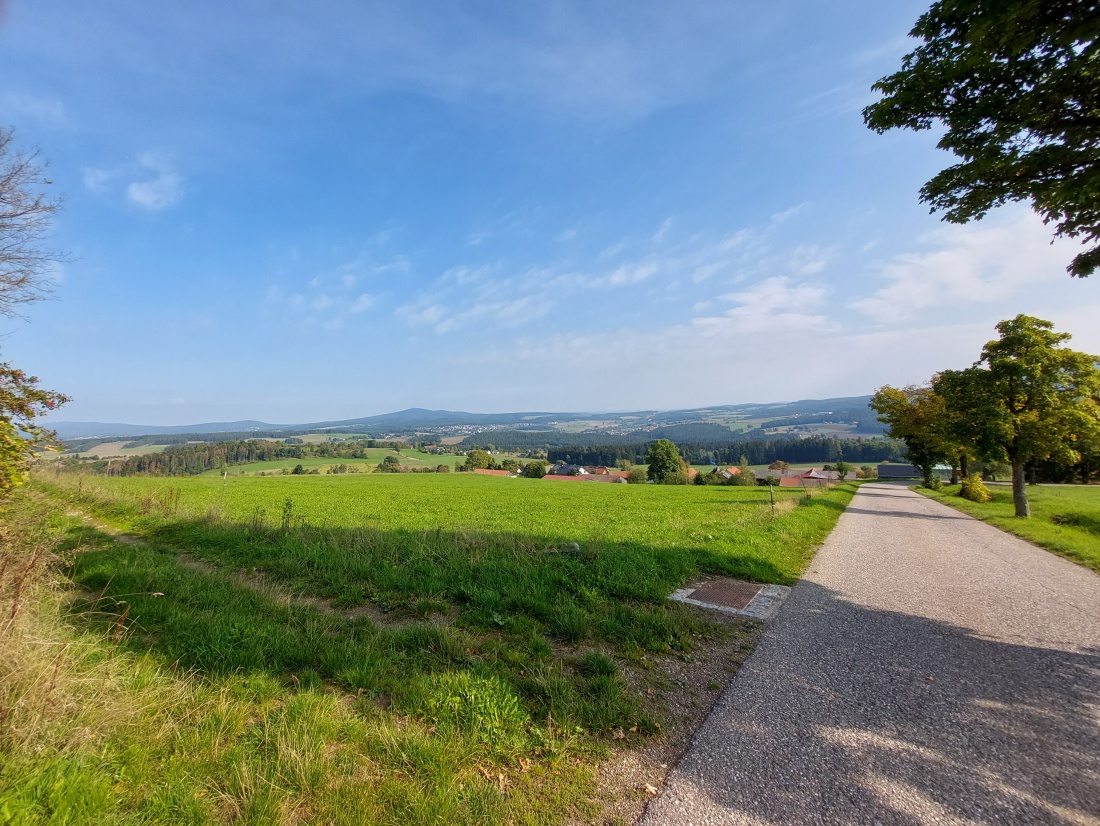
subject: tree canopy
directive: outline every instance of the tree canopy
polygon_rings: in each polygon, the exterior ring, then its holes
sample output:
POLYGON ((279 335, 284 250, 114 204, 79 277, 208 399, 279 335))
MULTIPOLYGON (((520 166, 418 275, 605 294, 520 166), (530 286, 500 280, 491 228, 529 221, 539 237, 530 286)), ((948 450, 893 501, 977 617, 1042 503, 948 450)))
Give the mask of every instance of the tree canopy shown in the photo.
POLYGON ((1072 275, 1086 277, 1100 265, 1100 45, 1100 3, 1095 0, 940 0, 919 18, 910 35, 924 42, 904 58, 900 70, 873 85, 884 97, 864 110, 865 123, 879 134, 893 128, 929 129, 938 122, 945 130, 937 146, 955 154, 963 161, 940 172, 921 188, 921 199, 951 222, 962 223, 981 218, 991 209, 1012 201, 1029 201, 1045 222, 1055 224, 1055 235, 1081 239, 1089 248, 1076 256, 1067 268, 1072 275))
POLYGON ((950 453, 950 447, 944 433, 945 407, 943 398, 936 393, 930 385, 913 385, 898 389, 888 385, 879 389, 872 398, 870 406, 879 413, 879 419, 888 425, 888 435, 905 442, 909 460, 920 471, 926 486, 932 483, 934 465, 946 461, 950 453))
MULTIPOLYGON (((49 291, 48 269, 53 263, 62 260, 60 254, 43 247, 43 241, 58 203, 42 194, 41 188, 48 184, 33 154, 16 150, 11 131, 0 129, 0 315, 16 318, 22 305, 43 298, 49 291)), ((23 480, 28 460, 36 449, 53 436, 50 431, 34 423, 35 419, 69 400, 64 395, 38 388, 38 379, 3 362, 0 366, 0 493, 5 493, 23 480)))
POLYGON ((1025 465, 1053 457, 1071 463, 1080 459, 1082 446, 1091 445, 1100 429, 1100 371, 1097 367, 1097 357, 1062 347, 1071 335, 1054 331, 1051 322, 1024 315, 998 323, 999 339, 987 342, 976 365, 963 371, 945 371, 938 382, 946 387, 966 387, 967 391, 952 397, 955 407, 965 404, 965 429, 979 454, 987 458, 1006 458, 1013 470, 1013 492, 1017 517, 1031 515, 1025 487, 1025 465))
POLYGON ((931 465, 938 461, 958 459, 964 466, 968 459, 1010 463, 1016 516, 1031 515, 1025 485, 1027 471, 1050 461, 1063 467, 1082 466, 1086 482, 1100 458, 1100 370, 1097 357, 1063 347, 1071 335, 1054 331, 1051 322, 1025 315, 998 323, 999 338, 987 343, 973 366, 964 370, 947 370, 935 376, 930 384, 899 389, 883 386, 870 403, 890 426, 890 433, 906 442, 911 462, 921 469, 926 485, 931 481, 931 465))
POLYGON ((686 473, 686 465, 674 443, 666 439, 658 439, 650 444, 646 458, 648 479, 658 483, 666 483, 677 480, 686 473))

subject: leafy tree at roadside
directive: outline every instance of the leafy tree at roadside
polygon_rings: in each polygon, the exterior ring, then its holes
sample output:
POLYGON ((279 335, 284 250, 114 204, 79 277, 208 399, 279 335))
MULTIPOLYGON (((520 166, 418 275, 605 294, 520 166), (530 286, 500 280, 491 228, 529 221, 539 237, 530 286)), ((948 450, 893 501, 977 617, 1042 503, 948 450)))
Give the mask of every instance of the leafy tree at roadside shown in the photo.
POLYGON ((946 406, 943 399, 928 385, 911 385, 901 389, 886 385, 879 389, 870 400, 870 407, 879 413, 879 420, 888 425, 887 435, 905 442, 909 462, 919 469, 926 487, 932 484, 934 465, 947 460, 952 450, 945 433, 946 406))
POLYGON ((910 35, 924 42, 902 60, 902 69, 873 85, 884 97, 864 110, 865 123, 879 134, 893 128, 944 129, 938 147, 955 153, 962 161, 938 173, 921 188, 920 198, 952 223, 981 219, 990 209, 1012 201, 1029 201, 1045 222, 1055 224, 1055 235, 1077 238, 1092 246, 1074 258, 1067 270, 1074 276, 1087 276, 1100 266, 1100 48, 1100 4, 1094 0, 938 0, 918 20, 910 35))
POLYGON ((658 439, 651 443, 647 452, 646 462, 648 466, 647 473, 648 479, 660 484, 679 483, 681 478, 686 478, 687 467, 674 443, 666 439, 658 439))
MULTIPOLYGON (((0 316, 19 317, 18 307, 39 300, 49 294, 48 268, 64 257, 41 246, 58 203, 42 194, 41 187, 48 185, 33 153, 22 152, 15 148, 11 131, 0 129, 0 316)), ((56 435, 35 423, 35 419, 69 400, 65 395, 39 388, 38 379, 3 362, 0 366, 0 494, 6 493, 25 479, 27 466, 36 449, 49 443, 56 435)))
POLYGON ((1028 463, 1054 458, 1072 464, 1080 459, 1081 448, 1092 445, 1100 428, 1100 373, 1096 357, 1060 346, 1072 336, 1054 331, 1051 322, 1024 315, 998 323, 999 338, 986 344, 976 365, 963 371, 944 371, 938 382, 969 388, 967 395, 952 399, 953 405, 966 404, 965 419, 970 440, 984 459, 1006 459, 1012 469, 1013 497, 1016 517, 1030 517, 1030 508, 1026 491, 1025 468, 1028 463))
POLYGON ((838 474, 839 481, 844 481, 851 470, 851 465, 842 460, 835 463, 835 469, 838 474))

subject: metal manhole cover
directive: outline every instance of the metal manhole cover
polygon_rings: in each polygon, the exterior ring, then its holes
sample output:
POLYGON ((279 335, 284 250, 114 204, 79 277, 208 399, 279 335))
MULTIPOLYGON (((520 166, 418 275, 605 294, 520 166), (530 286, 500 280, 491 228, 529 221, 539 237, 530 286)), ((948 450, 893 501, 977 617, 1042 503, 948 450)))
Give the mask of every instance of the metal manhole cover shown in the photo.
POLYGON ((708 577, 689 584, 670 595, 669 599, 713 610, 759 620, 768 620, 773 617, 791 589, 785 586, 764 585, 725 578, 708 577))

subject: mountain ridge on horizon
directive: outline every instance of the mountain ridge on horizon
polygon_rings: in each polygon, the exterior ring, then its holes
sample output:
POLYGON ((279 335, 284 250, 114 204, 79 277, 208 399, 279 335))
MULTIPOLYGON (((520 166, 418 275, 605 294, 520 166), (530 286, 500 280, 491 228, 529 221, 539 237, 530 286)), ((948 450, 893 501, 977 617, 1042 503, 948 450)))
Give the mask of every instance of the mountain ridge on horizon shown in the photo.
POLYGON ((553 424, 587 420, 620 421, 636 428, 676 421, 706 421, 704 414, 723 412, 729 414, 756 412, 766 416, 796 415, 828 411, 802 410, 803 406, 828 406, 843 409, 865 407, 871 396, 867 395, 779 402, 714 405, 661 411, 656 409, 613 412, 601 411, 525 411, 506 413, 476 413, 415 407, 366 417, 295 424, 277 424, 254 420, 243 420, 176 425, 142 425, 85 421, 59 421, 48 424, 62 439, 227 433, 255 431, 295 433, 343 427, 372 427, 401 430, 488 425, 540 426, 551 430, 553 424))

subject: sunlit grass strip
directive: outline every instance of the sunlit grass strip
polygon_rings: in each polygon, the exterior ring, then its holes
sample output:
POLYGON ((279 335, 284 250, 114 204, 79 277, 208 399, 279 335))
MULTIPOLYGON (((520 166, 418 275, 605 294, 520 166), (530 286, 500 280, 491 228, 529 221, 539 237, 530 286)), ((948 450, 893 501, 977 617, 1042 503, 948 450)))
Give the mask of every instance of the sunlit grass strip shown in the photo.
MULTIPOLYGON (((0 673, 0 809, 6 822, 94 823, 109 822, 221 823, 226 822, 439 823, 553 822, 586 815, 593 776, 574 733, 555 729, 523 734, 538 738, 538 761, 518 760, 513 750, 489 747, 481 713, 472 727, 466 706, 447 701, 479 690, 477 681, 458 687, 430 679, 418 689, 431 700, 434 718, 422 720, 383 711, 368 696, 335 693, 320 680, 239 668, 206 675, 165 665, 163 657, 134 654, 133 639, 146 632, 136 620, 120 638, 114 618, 123 595, 95 597, 88 607, 106 609, 72 617, 87 629, 70 626, 60 593, 52 588, 48 555, 36 552, 53 544, 11 527, 10 516, 3 543, 6 561, 34 561, 35 588, 14 599, 13 577, 0 592, 0 608, 8 618, 1 637, 5 667, 0 673)), ((132 606, 140 599, 172 601, 149 592, 126 595, 132 606)), ((29 523, 59 520, 35 507, 29 523)), ((506 716, 498 725, 515 726, 506 716)))
MULTIPOLYGON (((807 498, 786 495, 773 519, 765 490, 588 486, 481 478, 408 477, 348 479, 247 479, 221 497, 220 480, 102 480, 37 490, 136 535, 123 544, 75 517, 61 519, 75 554, 70 572, 78 588, 70 617, 114 679, 127 678, 108 695, 87 695, 87 707, 130 709, 131 717, 77 738, 66 726, 38 736, 37 752, 12 747, 0 770, 0 804, 42 820, 85 820, 431 823, 550 823, 591 818, 595 771, 615 733, 629 732, 621 748, 662 730, 658 711, 622 675, 627 664, 644 673, 647 657, 665 652, 687 657, 699 638, 719 632, 683 607, 667 604, 667 592, 698 572, 727 572, 768 581, 793 579, 851 497, 852 486, 807 498), (374 621, 352 609, 370 603, 374 621)), ((64 640, 77 638, 58 605, 47 618, 64 640)))

